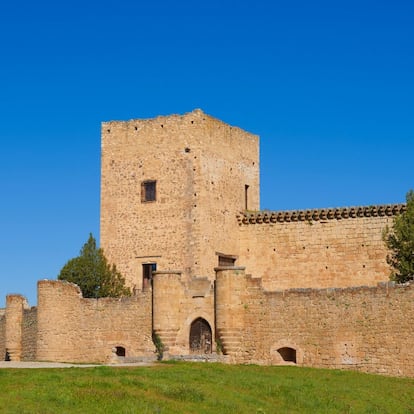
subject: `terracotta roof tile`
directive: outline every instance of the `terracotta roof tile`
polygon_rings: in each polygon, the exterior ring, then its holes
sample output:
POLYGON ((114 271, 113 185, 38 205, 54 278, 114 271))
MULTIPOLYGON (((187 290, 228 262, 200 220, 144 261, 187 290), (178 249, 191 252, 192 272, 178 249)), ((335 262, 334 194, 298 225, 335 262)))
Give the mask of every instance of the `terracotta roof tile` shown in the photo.
POLYGON ((240 213, 237 218, 240 225, 285 222, 331 220, 335 220, 365 217, 374 217, 393 216, 398 215, 406 211, 406 204, 390 204, 388 205, 366 206, 315 209, 283 211, 261 211, 253 212, 245 211, 240 213))

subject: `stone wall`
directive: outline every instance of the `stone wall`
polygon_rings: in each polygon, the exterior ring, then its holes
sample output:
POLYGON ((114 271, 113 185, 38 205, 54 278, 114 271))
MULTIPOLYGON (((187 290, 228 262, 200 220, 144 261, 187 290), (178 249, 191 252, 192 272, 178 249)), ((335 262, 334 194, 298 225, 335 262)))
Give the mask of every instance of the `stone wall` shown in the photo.
POLYGON ((112 349, 116 347, 125 347, 126 357, 149 357, 154 355, 154 347, 152 341, 151 310, 151 297, 150 292, 141 293, 134 297, 118 299, 109 298, 97 299, 83 299, 80 290, 76 285, 61 281, 38 281, 37 340, 37 360, 80 362, 107 362, 112 360, 114 356, 112 349))
POLYGON ((5 348, 5 309, 0 309, 0 360, 4 360, 5 358, 6 349, 5 348))
POLYGON ((262 278, 263 286, 269 290, 280 290, 299 287, 304 288, 346 287, 350 286, 373 285, 389 279, 390 270, 386 262, 387 251, 381 235, 385 227, 392 225, 394 216, 405 210, 405 205, 384 206, 271 213, 261 212, 239 216, 240 252, 240 263, 247 268, 247 272, 262 278))
POLYGON ((412 328, 412 321, 414 317, 414 285, 394 285, 386 283, 374 287, 368 287, 337 289, 301 289, 278 292, 264 291, 260 280, 245 276, 243 270, 217 270, 217 289, 231 286, 233 293, 231 300, 230 313, 226 313, 226 308, 217 291, 217 328, 219 332, 238 332, 239 337, 233 337, 228 345, 224 336, 223 346, 234 362, 243 362, 267 364, 278 364, 285 363, 278 350, 290 348, 295 351, 297 365, 330 368, 355 369, 368 372, 400 376, 414 376, 414 354, 411 347, 414 342, 414 332, 412 328), (223 318, 219 315, 223 312, 223 318))
POLYGON ((258 137, 224 123, 205 114, 200 109, 184 115, 175 115, 145 120, 115 121, 102 123, 101 202, 101 245, 110 261, 116 263, 119 269, 126 277, 128 284, 141 291, 142 285, 142 265, 148 263, 157 263, 157 270, 179 269, 186 280, 196 276, 206 276, 212 280, 218 260, 217 252, 234 255, 238 253, 237 213, 246 207, 246 193, 248 208, 259 209, 259 156, 258 137), (156 181, 156 195, 154 201, 144 201, 142 195, 142 187, 147 180, 156 181))
POLYGON ((5 322, 5 346, 7 357, 12 361, 20 361, 22 357, 22 342, 23 320, 24 310, 29 309, 27 301, 22 295, 13 294, 11 295, 7 295, 6 299, 5 322))
POLYGON ((21 359, 24 361, 32 361, 36 360, 37 336, 37 307, 33 307, 29 309, 24 309, 23 313, 22 330, 22 354, 21 359))
POLYGON ((153 315, 154 330, 159 336, 170 355, 187 355, 190 353, 189 344, 189 340, 191 324, 198 318, 202 318, 209 324, 212 331, 212 349, 215 350, 214 329, 215 320, 214 317, 214 284, 207 278, 195 278, 188 282, 184 283, 181 272, 165 271, 155 273, 153 283, 154 304, 153 315))

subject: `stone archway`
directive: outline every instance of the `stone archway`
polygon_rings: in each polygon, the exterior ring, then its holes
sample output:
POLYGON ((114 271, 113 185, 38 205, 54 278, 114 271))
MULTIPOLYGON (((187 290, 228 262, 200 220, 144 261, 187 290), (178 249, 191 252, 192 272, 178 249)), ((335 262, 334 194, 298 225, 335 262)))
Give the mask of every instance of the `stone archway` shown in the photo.
POLYGON ((209 324, 205 319, 201 318, 196 318, 192 323, 190 329, 190 336, 189 341, 191 354, 206 354, 212 352, 212 332, 211 328, 209 324))

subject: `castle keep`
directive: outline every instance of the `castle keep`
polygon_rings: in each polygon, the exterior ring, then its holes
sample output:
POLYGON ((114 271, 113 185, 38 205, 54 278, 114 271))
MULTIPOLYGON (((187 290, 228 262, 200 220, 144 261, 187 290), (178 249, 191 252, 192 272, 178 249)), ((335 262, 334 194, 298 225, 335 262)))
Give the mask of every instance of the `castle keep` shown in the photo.
POLYGON ((414 317, 414 286, 387 283, 389 272, 382 232, 406 207, 402 204, 278 212, 260 211, 259 160, 259 138, 196 110, 187 114, 121 122, 115 121, 102 123, 101 206, 101 245, 110 262, 115 263, 134 292, 133 297, 120 299, 84 299, 76 285, 59 281, 39 281, 38 286, 38 306, 31 309, 20 295, 8 295, 5 310, 0 311, 0 354, 10 359, 93 362, 106 362, 127 359, 154 358, 153 332, 165 347, 164 358, 217 358, 232 363, 293 364, 321 367, 348 368, 394 375, 414 376, 413 332, 410 325, 414 317))

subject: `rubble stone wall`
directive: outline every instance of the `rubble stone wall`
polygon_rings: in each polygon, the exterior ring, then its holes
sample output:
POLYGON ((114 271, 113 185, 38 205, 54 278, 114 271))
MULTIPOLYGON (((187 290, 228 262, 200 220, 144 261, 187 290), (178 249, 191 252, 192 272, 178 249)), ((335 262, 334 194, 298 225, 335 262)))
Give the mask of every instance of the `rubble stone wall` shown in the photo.
POLYGON ((359 217, 340 219, 271 222, 267 223, 241 224, 239 228, 240 236, 240 263, 246 267, 246 272, 261 277, 265 288, 269 290, 281 290, 300 287, 307 288, 343 287, 368 285, 373 287, 379 282, 389 280, 390 269, 386 261, 387 251, 382 236, 384 227, 392 225, 393 216, 359 217))
POLYGON ((5 358, 6 349, 5 348, 5 309, 0 309, 0 360, 4 360, 5 358))
POLYGON ((145 120, 139 119, 122 122, 115 121, 102 123, 101 176, 101 245, 110 262, 115 263, 131 287, 142 290, 142 265, 148 263, 157 263, 157 270, 179 269, 188 281, 195 276, 206 276, 214 280, 214 268, 218 263, 217 252, 233 255, 238 255, 237 213, 247 206, 252 209, 259 209, 259 154, 258 137, 209 116, 198 110, 184 115, 174 115, 145 120), (156 192, 154 201, 144 201, 142 195, 142 186, 149 180, 156 181, 156 192))
POLYGON ((61 281, 38 281, 37 341, 37 360, 43 360, 63 362, 110 362, 114 356, 113 350, 116 346, 125 348, 125 357, 148 357, 154 355, 154 347, 152 341, 151 310, 151 297, 150 292, 144 292, 132 297, 119 299, 110 298, 96 299, 88 299, 82 298, 80 290, 76 285, 61 281))
POLYGON ((37 307, 33 307, 29 309, 24 309, 23 313, 22 330, 22 355, 21 359, 24 361, 32 361, 36 360, 37 336, 37 307))
POLYGON ((154 304, 153 315, 154 331, 158 334, 164 346, 167 346, 169 355, 187 355, 191 352, 190 347, 189 340, 191 325, 197 318, 202 318, 209 324, 212 331, 212 349, 215 350, 214 329, 215 320, 214 317, 214 284, 207 278, 199 278, 193 279, 186 283, 183 280, 181 272, 164 271, 155 273, 153 283, 154 304))
MULTIPOLYGON (((233 334, 229 354, 233 362, 246 363, 275 364, 294 363, 285 361, 278 350, 289 348, 295 351, 296 364, 305 366, 329 368, 354 369, 367 372, 399 376, 414 376, 414 354, 411 347, 414 342, 414 332, 412 328, 412 321, 414 317, 414 284, 396 285, 384 283, 374 287, 366 287, 327 289, 294 289, 281 292, 270 292, 263 289, 260 279, 256 279, 243 275, 243 271, 238 270, 217 272, 217 284, 223 286, 231 284, 234 292, 232 299, 231 314, 225 315, 227 319, 223 322, 217 314, 217 329, 221 332, 239 331, 239 338, 235 347, 234 340, 238 338, 233 334)), ((221 305, 225 312, 225 304, 219 302, 215 307, 219 312, 221 305)))

